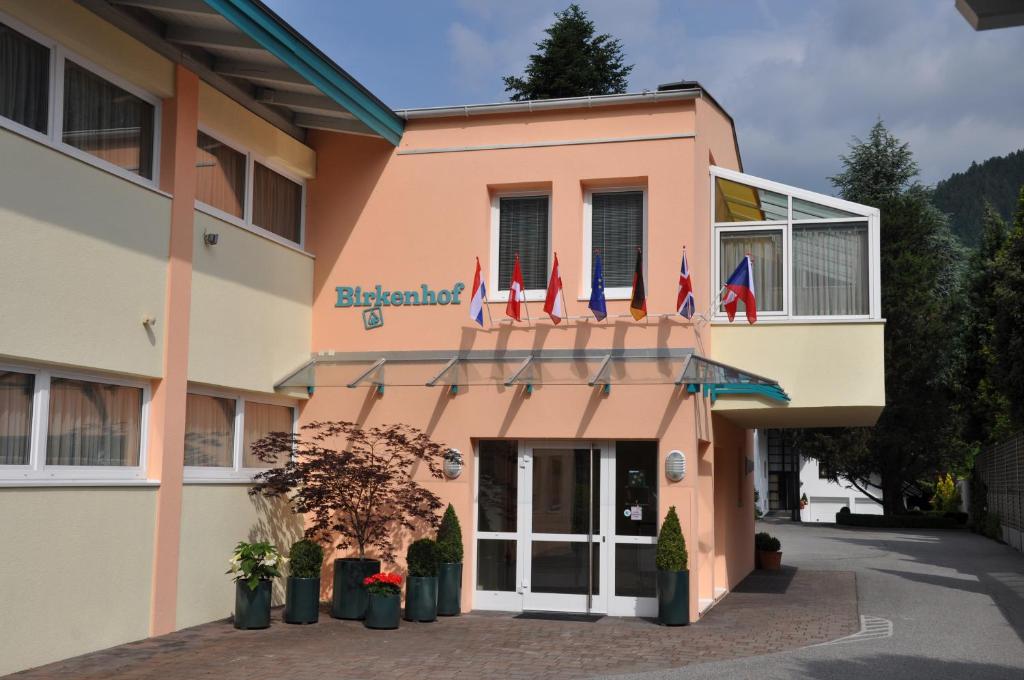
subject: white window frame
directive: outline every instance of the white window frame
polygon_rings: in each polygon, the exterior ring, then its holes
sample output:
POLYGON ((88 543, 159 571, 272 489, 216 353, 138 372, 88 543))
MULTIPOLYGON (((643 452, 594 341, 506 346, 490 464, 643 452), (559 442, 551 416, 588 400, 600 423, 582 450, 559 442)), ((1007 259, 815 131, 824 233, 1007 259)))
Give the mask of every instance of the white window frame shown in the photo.
POLYGON ((881 320, 880 244, 880 213, 878 209, 712 165, 710 171, 711 178, 709 199, 712 237, 711 290, 715 292, 713 322, 718 323, 729 321, 721 305, 722 296, 718 294, 728 272, 721 271, 720 254, 720 235, 730 232, 783 230, 783 312, 769 312, 758 310, 758 322, 805 323, 837 323, 881 320), (868 233, 868 272, 869 298, 868 313, 860 315, 811 315, 799 316, 792 313, 793 248, 792 243, 793 225, 820 224, 839 224, 844 223, 866 224, 868 233), (719 177, 734 182, 786 195, 788 207, 786 220, 774 220, 762 222, 716 222, 716 181, 719 177), (854 214, 850 217, 792 220, 792 205, 794 197, 854 214))
POLYGON ((0 11, 0 21, 30 39, 49 49, 48 129, 46 135, 0 115, 0 127, 33 140, 70 157, 149 189, 159 191, 160 153, 160 142, 162 126, 162 102, 159 98, 131 83, 4 13, 0 11), (64 70, 65 60, 70 60, 86 70, 150 104, 154 107, 152 151, 153 166, 151 179, 127 170, 64 142, 63 137, 64 70))
MULTIPOLYGON (((647 286, 649 256, 648 251, 648 186, 634 186, 598 187, 587 188, 584 192, 583 219, 583 252, 581 260, 583 265, 578 301, 589 301, 591 296, 591 280, 593 276, 593 241, 592 236, 593 194, 632 192, 640 191, 643 195, 642 254, 645 290, 649 290, 647 286)), ((632 286, 605 287, 605 300, 630 300, 632 295, 632 286)))
POLYGON ((183 483, 217 483, 234 482, 251 484, 256 474, 269 468, 258 468, 244 467, 244 439, 245 409, 246 401, 290 408, 292 412, 292 433, 296 432, 298 425, 298 407, 294 400, 275 396, 257 395, 249 395, 199 386, 189 385, 187 392, 191 394, 228 399, 235 401, 234 432, 232 454, 232 463, 231 467, 199 466, 184 465, 183 483))
POLYGON ((0 465, 0 483, 7 485, 37 485, 49 483, 57 485, 66 485, 98 483, 135 483, 146 482, 148 438, 148 425, 151 394, 151 385, 146 381, 112 377, 79 371, 15 364, 0 364, 0 370, 34 375, 31 430, 29 465, 0 465), (50 384, 52 378, 62 378, 139 389, 143 390, 140 414, 140 435, 139 463, 134 466, 94 466, 48 465, 46 461, 46 451, 49 420, 50 384))
MULTIPOLYGON (((547 236, 548 243, 545 267, 545 277, 549 277, 553 259, 552 236, 552 222, 553 204, 552 191, 548 189, 531 191, 501 192, 493 193, 491 197, 491 233, 490 256, 490 270, 488 278, 488 301, 493 302, 507 302, 509 297, 508 281, 503 285, 498 281, 499 273, 500 233, 500 202, 502 198, 527 197, 536 197, 545 196, 548 200, 548 213, 547 236)), ((546 294, 546 288, 525 290, 525 297, 527 302, 541 302, 545 300, 546 294)))
POLYGON ((305 230, 307 188, 305 179, 298 176, 271 160, 247 148, 230 137, 204 125, 198 125, 198 131, 212 138, 245 157, 245 176, 243 217, 240 218, 199 200, 195 199, 195 209, 199 211, 272 241, 290 248, 305 252, 305 230), (253 223, 254 167, 257 162, 277 174, 299 185, 301 190, 299 242, 295 242, 253 223))

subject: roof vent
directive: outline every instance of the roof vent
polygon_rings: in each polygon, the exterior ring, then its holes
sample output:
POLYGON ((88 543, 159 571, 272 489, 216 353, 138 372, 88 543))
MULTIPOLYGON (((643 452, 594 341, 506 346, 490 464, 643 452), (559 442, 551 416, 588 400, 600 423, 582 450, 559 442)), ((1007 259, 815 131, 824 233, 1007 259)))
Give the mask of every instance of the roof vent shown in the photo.
POLYGON ((658 85, 657 90, 658 92, 667 91, 680 90, 699 89, 700 86, 698 81, 679 80, 679 81, 661 84, 658 85))

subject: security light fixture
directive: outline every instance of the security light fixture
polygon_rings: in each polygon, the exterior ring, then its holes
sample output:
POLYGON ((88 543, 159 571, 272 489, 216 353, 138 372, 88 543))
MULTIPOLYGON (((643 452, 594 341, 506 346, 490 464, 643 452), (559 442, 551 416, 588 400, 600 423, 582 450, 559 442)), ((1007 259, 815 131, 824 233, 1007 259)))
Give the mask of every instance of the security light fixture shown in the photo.
POLYGON ((205 246, 216 246, 219 241, 219 233, 208 232, 204 231, 203 239, 205 246))

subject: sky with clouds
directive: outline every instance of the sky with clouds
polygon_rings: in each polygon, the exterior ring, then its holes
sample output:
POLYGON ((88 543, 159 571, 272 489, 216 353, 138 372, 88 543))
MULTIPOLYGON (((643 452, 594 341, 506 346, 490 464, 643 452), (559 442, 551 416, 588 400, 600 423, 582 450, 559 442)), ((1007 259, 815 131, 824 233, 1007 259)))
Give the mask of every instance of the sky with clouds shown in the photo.
MULTIPOLYGON (((955 9, 951 0, 580 0, 599 30, 621 38, 627 62, 634 64, 629 91, 639 91, 679 79, 698 80, 735 118, 746 172, 832 194, 827 177, 839 170, 839 159, 853 135, 863 136, 879 116, 899 138, 909 141, 922 170, 922 180, 930 184, 976 161, 1024 147, 1024 27, 975 33, 955 9)), ((394 109, 506 101, 501 76, 521 73, 534 46, 567 0, 395 0, 373 3, 326 0, 267 0, 270 6, 394 109)))

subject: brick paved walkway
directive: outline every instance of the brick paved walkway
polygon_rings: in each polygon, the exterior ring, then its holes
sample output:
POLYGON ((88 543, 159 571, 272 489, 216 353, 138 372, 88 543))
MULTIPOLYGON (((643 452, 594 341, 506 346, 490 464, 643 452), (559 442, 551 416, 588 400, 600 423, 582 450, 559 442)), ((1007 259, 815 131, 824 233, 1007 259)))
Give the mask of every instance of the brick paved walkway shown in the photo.
POLYGON ((786 570, 780 573, 755 572, 698 623, 684 628, 665 628, 643 619, 605 618, 595 623, 514 619, 510 614, 473 613, 428 624, 403 623, 398 631, 369 631, 358 622, 337 621, 322 613, 319 625, 295 626, 281 623, 279 609, 270 630, 237 632, 228 622, 217 622, 63 661, 8 677, 19 680, 60 679, 189 680, 208 678, 247 680, 288 677, 429 679, 436 678, 576 678, 673 668, 697 662, 764 654, 826 641, 855 632, 859 628, 854 573, 786 570))

